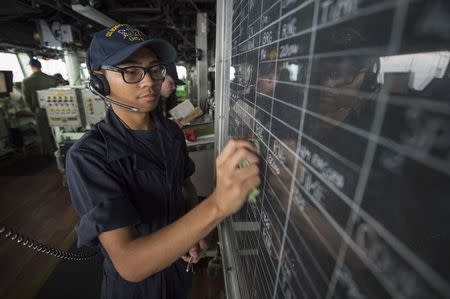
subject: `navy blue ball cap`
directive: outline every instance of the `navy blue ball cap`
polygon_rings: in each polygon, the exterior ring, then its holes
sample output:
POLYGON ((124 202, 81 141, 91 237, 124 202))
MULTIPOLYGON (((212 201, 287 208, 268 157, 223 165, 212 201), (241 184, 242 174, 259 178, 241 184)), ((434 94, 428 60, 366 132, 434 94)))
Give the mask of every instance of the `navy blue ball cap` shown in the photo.
POLYGON ((175 64, 173 63, 168 63, 167 65, 166 63, 167 75, 170 75, 173 79, 175 84, 178 85, 185 85, 185 83, 181 80, 179 78, 177 73, 175 64))
POLYGON ((176 55, 176 51, 170 43, 162 39, 152 39, 133 26, 126 24, 119 24, 95 33, 90 45, 89 52, 90 64, 91 70, 97 70, 103 65, 116 65, 123 61, 139 49, 143 47, 150 48, 157 56, 161 62, 169 63, 175 61, 176 55))

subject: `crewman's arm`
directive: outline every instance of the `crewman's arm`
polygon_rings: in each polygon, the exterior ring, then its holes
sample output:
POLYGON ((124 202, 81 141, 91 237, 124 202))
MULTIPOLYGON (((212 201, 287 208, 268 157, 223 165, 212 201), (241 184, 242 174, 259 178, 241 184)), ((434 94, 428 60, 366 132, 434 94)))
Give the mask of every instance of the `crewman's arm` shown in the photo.
POLYGON ((163 228, 149 235, 141 236, 131 227, 126 227, 100 233, 98 237, 107 252, 119 274, 126 280, 134 282, 140 281, 162 270, 174 262, 187 252, 209 233, 223 220, 228 216, 238 211, 244 203, 249 190, 260 183, 258 163, 258 158, 254 151, 254 147, 250 142, 232 140, 225 147, 223 151, 216 160, 217 183, 213 194, 204 200, 178 220, 163 228), (239 162, 247 160, 255 164, 247 168, 238 168, 239 162))

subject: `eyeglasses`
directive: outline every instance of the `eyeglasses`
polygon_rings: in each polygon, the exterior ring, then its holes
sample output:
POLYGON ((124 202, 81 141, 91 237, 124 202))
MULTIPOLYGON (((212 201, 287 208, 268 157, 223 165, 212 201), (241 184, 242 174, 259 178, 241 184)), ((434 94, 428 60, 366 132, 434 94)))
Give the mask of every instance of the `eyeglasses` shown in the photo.
POLYGON ((101 66, 101 69, 108 70, 121 73, 123 79, 126 83, 133 84, 137 83, 143 80, 147 72, 153 80, 164 80, 166 73, 166 69, 165 65, 161 64, 156 64, 145 68, 146 67, 135 66, 123 67, 123 68, 112 66, 101 66))

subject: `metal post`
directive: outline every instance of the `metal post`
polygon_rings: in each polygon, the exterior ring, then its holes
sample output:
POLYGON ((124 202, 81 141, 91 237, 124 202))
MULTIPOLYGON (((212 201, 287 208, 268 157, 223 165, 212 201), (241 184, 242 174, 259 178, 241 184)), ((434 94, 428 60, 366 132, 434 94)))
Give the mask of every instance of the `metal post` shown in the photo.
MULTIPOLYGON (((215 84, 216 91, 215 96, 216 107, 215 130, 215 152, 217 156, 221 151, 227 139, 229 103, 230 74, 231 44, 231 35, 232 13, 233 1, 223 0, 217 0, 216 31, 215 84)), ((218 227, 221 250, 223 259, 223 265, 226 297, 232 299, 248 298, 248 294, 240 292, 239 281, 237 275, 237 269, 236 264, 237 253, 233 252, 233 245, 236 241, 230 232, 232 226, 229 218, 218 227)))
POLYGON ((64 50, 64 57, 68 74, 69 78, 69 83, 72 87, 73 86, 81 85, 80 70, 80 63, 76 52, 66 50, 65 52, 64 50))
POLYGON ((216 28, 216 36, 215 79, 215 113, 216 117, 215 122, 215 134, 216 138, 215 143, 215 151, 216 155, 221 151, 227 138, 225 134, 228 123, 227 114, 228 116, 229 103, 226 99, 227 92, 226 89, 229 88, 230 80, 230 67, 231 45, 231 30, 226 30, 227 28, 231 28, 232 8, 231 10, 233 4, 224 0, 219 0, 217 3, 217 14, 216 19, 217 23, 216 28))
POLYGON ((248 298, 248 295, 241 296, 239 289, 239 283, 237 275, 237 269, 235 260, 236 256, 233 252, 233 248, 232 244, 235 243, 235 239, 233 243, 232 233, 230 233, 231 226, 231 222, 227 219, 218 228, 220 244, 220 248, 222 255, 222 262, 223 266, 226 297, 230 299, 235 299, 248 298))
POLYGON ((31 69, 28 64, 30 60, 30 58, 28 54, 22 52, 18 52, 20 53, 17 53, 17 57, 24 76, 24 78, 26 78, 30 76, 32 74, 31 69))
POLYGON ((196 62, 197 70, 197 105, 203 104, 207 99, 208 92, 207 77, 208 72, 207 39, 208 30, 207 17, 207 13, 197 13, 197 29, 195 42, 196 44, 196 49, 200 51, 201 57, 198 57, 196 62))

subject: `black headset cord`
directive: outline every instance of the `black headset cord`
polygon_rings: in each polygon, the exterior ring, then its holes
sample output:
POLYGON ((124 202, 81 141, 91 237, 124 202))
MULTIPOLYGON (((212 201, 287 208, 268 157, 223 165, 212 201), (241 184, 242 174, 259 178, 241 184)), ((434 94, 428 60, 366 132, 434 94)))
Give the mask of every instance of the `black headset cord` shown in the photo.
POLYGON ((15 231, 9 227, 2 223, 0 223, 0 237, 3 237, 12 241, 16 241, 16 243, 42 253, 66 260, 79 261, 86 261, 91 260, 99 254, 97 252, 89 253, 83 253, 69 252, 56 249, 48 246, 33 239, 27 237, 15 231))

